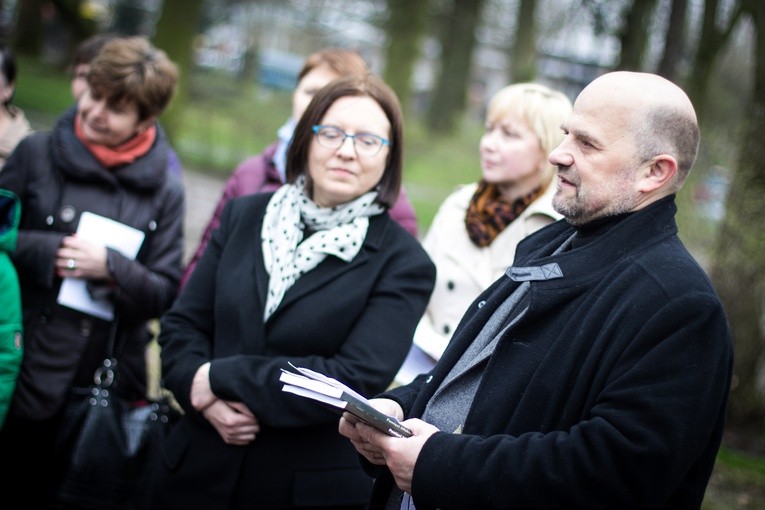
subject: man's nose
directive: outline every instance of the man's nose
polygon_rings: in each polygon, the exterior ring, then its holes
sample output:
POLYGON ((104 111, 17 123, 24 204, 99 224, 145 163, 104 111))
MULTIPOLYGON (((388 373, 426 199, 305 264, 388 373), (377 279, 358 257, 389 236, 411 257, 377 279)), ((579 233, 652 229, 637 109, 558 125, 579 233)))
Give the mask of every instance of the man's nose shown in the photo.
POLYGON ((567 167, 573 165, 573 158, 570 153, 570 152, 566 150, 562 142, 560 145, 551 151, 548 157, 548 161, 553 165, 558 166, 563 166, 567 167))

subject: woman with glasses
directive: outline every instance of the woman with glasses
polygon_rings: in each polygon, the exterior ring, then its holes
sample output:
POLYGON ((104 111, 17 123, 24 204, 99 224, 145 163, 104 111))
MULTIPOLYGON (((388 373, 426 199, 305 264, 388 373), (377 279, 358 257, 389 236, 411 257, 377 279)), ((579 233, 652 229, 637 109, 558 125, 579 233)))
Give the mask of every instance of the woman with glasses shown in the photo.
MULTIPOLYGON (((306 59, 297 77, 297 84, 292 95, 292 110, 290 118, 277 132, 278 140, 264 149, 261 153, 250 157, 243 161, 225 183, 224 189, 213 214, 204 230, 197 248, 187 266, 181 281, 182 287, 194 270, 215 229, 219 226, 222 211, 228 201, 234 198, 259 192, 273 192, 286 182, 286 154, 291 142, 295 126, 313 97, 322 87, 331 81, 346 76, 367 74, 367 65, 361 55, 352 50, 341 48, 326 48, 311 54, 306 59)), ((416 213, 403 186, 398 197, 388 213, 415 237, 419 234, 416 213)))
POLYGON ((278 375, 292 363, 329 375, 369 397, 387 388, 405 357, 416 325, 424 310, 435 281, 435 268, 417 240, 386 213, 398 197, 402 178, 402 116, 398 100, 388 86, 375 76, 357 76, 336 80, 319 91, 297 124, 286 164, 287 183, 276 191, 231 199, 224 209, 220 225, 172 309, 162 319, 160 338, 165 382, 186 412, 167 440, 153 493, 155 508, 259 508, 365 508, 371 489, 370 479, 361 469, 355 449, 337 432, 337 414, 315 402, 283 392, 278 375))

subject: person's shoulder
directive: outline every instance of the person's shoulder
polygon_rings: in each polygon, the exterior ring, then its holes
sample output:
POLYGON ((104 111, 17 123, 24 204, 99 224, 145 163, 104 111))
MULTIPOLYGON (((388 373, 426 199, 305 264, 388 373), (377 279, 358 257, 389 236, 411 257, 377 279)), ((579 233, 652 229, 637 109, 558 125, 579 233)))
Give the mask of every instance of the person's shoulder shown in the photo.
MULTIPOLYGON (((33 131, 20 139, 9 156, 9 158, 14 158, 17 163, 22 161, 24 165, 35 163, 49 162, 51 159, 50 150, 52 146, 51 132, 45 131, 33 131)), ((42 167, 37 164, 33 164, 32 167, 42 167)))
POLYGON ((566 221, 562 219, 546 225, 528 235, 519 241, 516 250, 516 260, 520 255, 534 253, 548 246, 559 246, 569 237, 574 233, 573 227, 566 221))
POLYGON ((24 146, 28 148, 33 147, 40 147, 48 144, 51 137, 51 131, 30 131, 25 137, 21 139, 18 145, 20 146, 24 146))
POLYGON ((268 146, 261 152, 250 156, 246 158, 237 165, 234 173, 239 175, 251 172, 262 172, 272 163, 274 154, 278 143, 277 141, 268 146))
POLYGON ((221 225, 228 225, 229 228, 238 229, 244 228, 246 230, 259 229, 258 225, 262 222, 268 202, 273 193, 266 192, 234 197, 227 201, 221 212, 220 219, 221 225))
POLYGON ((424 258, 430 260, 420 241, 396 221, 387 214, 381 214, 370 217, 370 222, 366 240, 366 245, 381 251, 386 251, 390 253, 399 252, 403 252, 409 254, 406 256, 415 256, 424 258))
POLYGON ((687 248, 679 237, 675 236, 669 238, 664 242, 656 243, 650 246, 635 257, 636 262, 657 281, 682 283, 682 286, 699 286, 705 290, 712 290, 713 286, 707 272, 687 248))
POLYGON ((228 201, 226 207, 232 209, 233 214, 245 214, 243 215, 252 214, 256 211, 264 211, 274 192, 261 192, 252 194, 235 197, 228 201))
POLYGON ((442 203, 442 207, 456 207, 466 209, 478 186, 477 181, 472 183, 462 184, 457 185, 453 191, 446 197, 442 203))
POLYGON ((167 172, 165 183, 165 187, 172 193, 179 193, 185 194, 185 188, 182 177, 178 174, 170 172, 167 172))

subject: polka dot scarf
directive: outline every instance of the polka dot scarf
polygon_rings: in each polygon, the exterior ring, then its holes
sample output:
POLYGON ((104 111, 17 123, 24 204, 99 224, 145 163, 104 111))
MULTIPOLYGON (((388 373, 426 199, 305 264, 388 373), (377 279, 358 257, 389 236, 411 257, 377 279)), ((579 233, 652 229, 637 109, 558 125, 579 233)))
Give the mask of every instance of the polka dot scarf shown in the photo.
POLYGON ((268 319, 278 307, 287 291, 301 275, 313 269, 330 254, 347 262, 351 261, 359 251, 367 233, 369 217, 382 213, 385 209, 374 201, 377 196, 377 191, 369 192, 346 204, 330 208, 318 207, 305 193, 305 178, 301 175, 294 184, 286 184, 275 192, 266 209, 262 231, 262 244, 265 266, 270 276, 266 306, 264 312, 264 322, 268 319), (313 233, 303 241, 304 227, 313 233))

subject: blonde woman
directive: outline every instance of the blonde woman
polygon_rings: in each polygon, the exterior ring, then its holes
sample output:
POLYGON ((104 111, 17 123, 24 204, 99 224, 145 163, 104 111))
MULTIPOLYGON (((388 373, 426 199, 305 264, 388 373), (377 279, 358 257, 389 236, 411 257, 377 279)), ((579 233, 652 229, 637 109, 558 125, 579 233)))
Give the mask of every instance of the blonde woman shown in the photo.
POLYGON ((571 110, 571 102, 564 94, 537 83, 521 83, 504 87, 492 97, 487 111, 485 129, 479 145, 481 172, 481 181, 461 186, 442 203, 423 241, 424 246, 437 268, 437 282, 426 311, 418 326, 411 351, 396 378, 396 384, 407 384, 416 374, 428 372, 440 357, 460 319, 471 302, 512 264, 517 243, 530 234, 562 217, 552 209, 551 201, 555 188, 553 181, 555 167, 548 162, 547 156, 560 142, 563 136, 560 127, 571 110))

